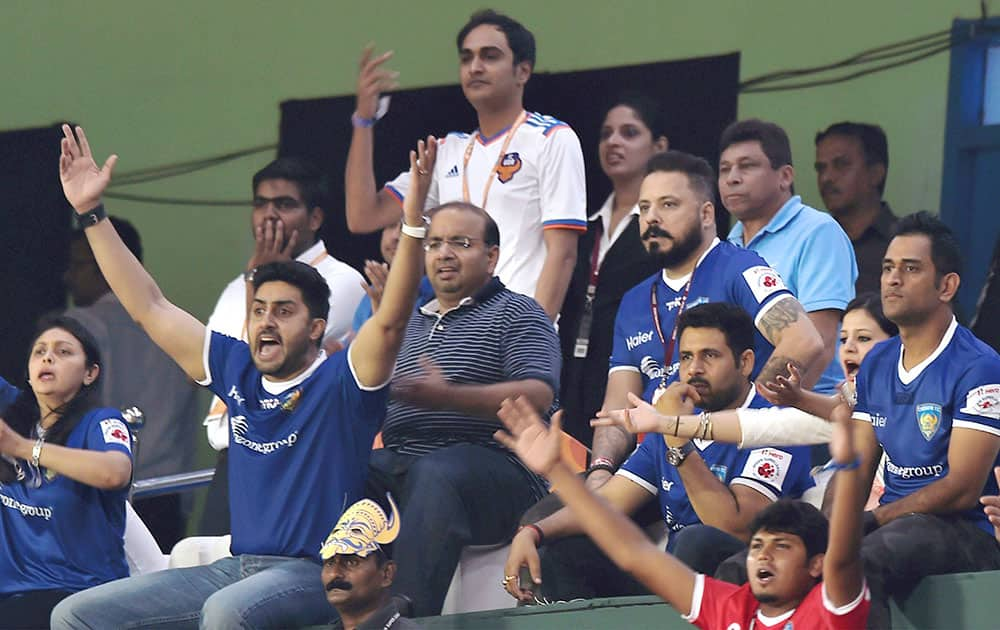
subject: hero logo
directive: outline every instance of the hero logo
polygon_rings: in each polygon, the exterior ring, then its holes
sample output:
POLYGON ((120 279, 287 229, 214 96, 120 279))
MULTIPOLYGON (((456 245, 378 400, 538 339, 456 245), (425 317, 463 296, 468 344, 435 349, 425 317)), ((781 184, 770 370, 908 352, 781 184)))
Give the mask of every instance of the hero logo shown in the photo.
POLYGON ((763 302, 767 297, 778 291, 786 289, 785 285, 780 276, 774 269, 764 265, 759 265, 746 269, 743 273, 745 281, 756 299, 759 303, 763 302))
POLYGON ((996 420, 1000 420, 1000 384, 987 384, 979 387, 968 392, 966 399, 965 406, 959 411, 962 413, 981 416, 996 420))
POLYGON ((653 334, 652 330, 641 332, 626 338, 626 344, 628 351, 632 351, 639 346, 652 340, 653 334))

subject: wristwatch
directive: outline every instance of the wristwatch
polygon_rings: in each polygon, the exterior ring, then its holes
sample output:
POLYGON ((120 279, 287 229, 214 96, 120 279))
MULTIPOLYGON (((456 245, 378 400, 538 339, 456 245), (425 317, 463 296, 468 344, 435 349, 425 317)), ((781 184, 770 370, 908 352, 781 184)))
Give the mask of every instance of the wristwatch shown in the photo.
POLYGON ((697 450, 693 442, 689 440, 679 447, 670 447, 667 449, 666 458, 668 463, 676 467, 680 466, 692 451, 697 450))

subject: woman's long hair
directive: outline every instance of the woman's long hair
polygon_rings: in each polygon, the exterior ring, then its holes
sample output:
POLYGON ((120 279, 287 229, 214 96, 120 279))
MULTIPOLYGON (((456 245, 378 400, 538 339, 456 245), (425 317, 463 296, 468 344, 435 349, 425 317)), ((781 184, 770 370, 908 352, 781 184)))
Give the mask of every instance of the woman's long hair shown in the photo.
MULTIPOLYGON (((47 431, 45 441, 51 444, 64 445, 69 435, 86 413, 95 406, 94 400, 96 388, 102 375, 98 371, 98 377, 88 385, 81 383, 81 388, 74 397, 53 411, 59 415, 58 420, 47 431)), ((15 400, 4 410, 0 410, 5 421, 12 430, 25 437, 31 437, 34 428, 41 418, 41 412, 34 393, 29 383, 21 391, 15 400)), ((95 339, 78 321, 70 317, 61 315, 45 317, 40 320, 31 344, 32 350, 38 338, 47 331, 56 328, 67 331, 80 342, 83 349, 87 366, 100 365, 100 356, 95 339)), ((0 459, 0 482, 9 482, 15 478, 14 468, 7 462, 0 459)))

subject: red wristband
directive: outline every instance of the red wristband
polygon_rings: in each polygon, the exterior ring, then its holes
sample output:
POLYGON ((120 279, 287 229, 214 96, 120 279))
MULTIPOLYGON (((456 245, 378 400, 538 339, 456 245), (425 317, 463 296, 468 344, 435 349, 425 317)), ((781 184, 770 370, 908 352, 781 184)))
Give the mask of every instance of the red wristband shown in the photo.
POLYGON ((540 527, 536 524, 527 524, 520 527, 518 531, 528 528, 534 530, 537 535, 537 539, 535 545, 537 547, 541 547, 543 543, 544 539, 544 533, 540 527))

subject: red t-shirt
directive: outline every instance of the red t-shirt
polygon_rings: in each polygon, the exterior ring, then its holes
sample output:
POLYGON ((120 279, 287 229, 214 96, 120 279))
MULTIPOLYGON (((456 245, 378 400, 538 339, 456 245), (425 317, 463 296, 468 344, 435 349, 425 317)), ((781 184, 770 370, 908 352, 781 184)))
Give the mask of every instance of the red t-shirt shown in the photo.
POLYGON ((777 617, 767 617, 760 612, 758 602, 752 593, 749 584, 738 586, 698 574, 696 580, 690 614, 683 618, 703 630, 861 630, 865 628, 870 606, 870 594, 866 585, 854 601, 837 608, 827 598, 822 582, 815 585, 798 607, 777 617))

